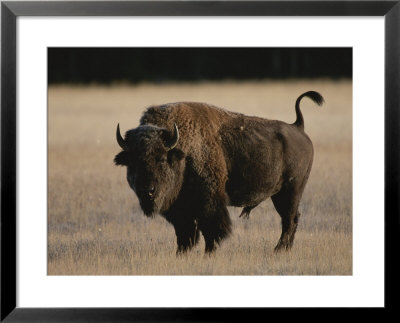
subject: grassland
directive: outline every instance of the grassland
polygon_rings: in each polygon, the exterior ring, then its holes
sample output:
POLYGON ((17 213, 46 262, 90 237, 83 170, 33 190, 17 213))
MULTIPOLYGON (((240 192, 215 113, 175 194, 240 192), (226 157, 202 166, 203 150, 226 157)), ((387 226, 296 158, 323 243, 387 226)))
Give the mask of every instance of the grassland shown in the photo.
POLYGON ((183 84, 154 84, 97 86, 50 86, 48 96, 49 141, 48 146, 48 275, 352 275, 352 85, 350 81, 313 80, 315 81, 261 82, 234 82, 183 84), (181 101, 202 101, 247 114, 291 122, 295 120, 294 103, 298 95, 308 90, 317 90, 324 96, 326 103, 321 109, 305 99, 302 104, 306 130, 314 144, 315 153, 313 169, 300 206, 301 217, 292 252, 275 255, 273 249, 280 236, 280 219, 269 199, 252 211, 249 220, 239 218, 241 208, 229 208, 233 224, 233 232, 212 257, 204 256, 204 240, 185 256, 175 257, 176 240, 173 227, 160 217, 149 219, 143 216, 136 197, 127 185, 124 169, 113 165, 113 156, 120 151, 115 139, 116 124, 120 123, 123 132, 138 125, 138 121, 145 107, 154 104, 181 101))

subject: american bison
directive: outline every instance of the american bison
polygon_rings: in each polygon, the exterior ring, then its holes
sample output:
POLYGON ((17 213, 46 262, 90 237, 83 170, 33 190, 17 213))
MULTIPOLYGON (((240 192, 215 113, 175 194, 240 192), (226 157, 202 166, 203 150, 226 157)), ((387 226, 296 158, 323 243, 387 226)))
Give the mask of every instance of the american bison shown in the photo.
POLYGON ((227 206, 245 207, 241 215, 248 216, 252 209, 270 197, 281 218, 282 232, 274 251, 289 250, 292 246, 300 214, 298 210, 300 200, 311 170, 313 158, 313 144, 304 131, 304 121, 300 108, 300 101, 306 96, 319 105, 324 102, 323 97, 315 91, 309 91, 299 96, 295 104, 296 120, 293 124, 235 113, 204 103, 181 102, 149 107, 144 113, 137 128, 127 131, 124 138, 120 135, 119 123, 116 132, 117 142, 123 150, 114 157, 115 165, 127 166, 127 181, 138 197, 142 210, 147 217, 160 214, 174 226, 177 239, 177 253, 185 252, 198 243, 200 231, 205 239, 205 253, 213 252, 218 244, 231 233, 231 223, 227 206))

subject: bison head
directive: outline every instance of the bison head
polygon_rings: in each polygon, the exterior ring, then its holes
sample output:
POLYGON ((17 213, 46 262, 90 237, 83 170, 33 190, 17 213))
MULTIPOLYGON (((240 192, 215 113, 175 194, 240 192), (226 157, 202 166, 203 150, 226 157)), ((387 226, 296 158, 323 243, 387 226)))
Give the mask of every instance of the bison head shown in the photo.
POLYGON ((153 125, 142 125, 126 132, 124 140, 121 135, 118 123, 116 135, 118 144, 124 150, 115 156, 114 161, 116 165, 127 166, 127 181, 138 197, 141 207, 146 216, 151 216, 157 213, 162 213, 168 209, 178 196, 183 180, 185 164, 185 155, 182 150, 178 149, 179 139, 179 132, 178 128, 175 124, 173 132, 153 125))

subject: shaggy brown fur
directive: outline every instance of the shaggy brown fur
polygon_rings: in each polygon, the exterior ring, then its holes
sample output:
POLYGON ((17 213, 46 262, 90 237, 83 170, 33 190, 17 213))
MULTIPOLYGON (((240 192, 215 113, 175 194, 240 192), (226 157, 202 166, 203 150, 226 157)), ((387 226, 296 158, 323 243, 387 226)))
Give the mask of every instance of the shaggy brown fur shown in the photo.
POLYGON ((244 207, 242 214, 248 217, 251 210, 270 196, 282 220, 282 233, 275 250, 291 249, 299 218, 298 206, 311 169, 313 158, 313 145, 304 131, 304 121, 299 106, 302 98, 307 97, 320 105, 324 102, 322 97, 318 92, 310 91, 301 95, 296 102, 296 121, 292 124, 234 113, 205 103, 182 102, 150 107, 143 115, 140 121, 140 126, 127 132, 123 140, 117 128, 117 139, 123 150, 114 159, 117 165, 127 166, 127 180, 132 189, 136 192, 143 210, 148 217, 159 212, 174 226, 177 238, 178 252, 183 252, 194 246, 199 240, 199 231, 204 236, 207 252, 213 252, 217 246, 231 231, 231 223, 226 205, 244 207), (174 124, 179 130, 179 136, 174 129, 174 124))

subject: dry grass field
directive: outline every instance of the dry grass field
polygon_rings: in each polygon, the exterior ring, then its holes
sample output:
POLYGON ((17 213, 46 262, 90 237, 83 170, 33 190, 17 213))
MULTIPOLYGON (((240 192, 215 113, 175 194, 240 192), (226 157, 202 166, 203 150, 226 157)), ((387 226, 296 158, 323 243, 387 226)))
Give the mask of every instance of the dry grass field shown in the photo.
POLYGON ((219 83, 115 85, 109 86, 50 86, 48 96, 48 275, 352 275, 352 82, 348 81, 313 80, 280 82, 269 81, 257 82, 223 82, 219 83), (113 158, 120 150, 115 138, 116 124, 120 123, 122 132, 137 126, 144 108, 153 104, 181 101, 196 101, 207 102, 231 110, 273 119, 279 119, 290 123, 295 120, 294 104, 297 97, 306 90, 317 90, 324 96, 326 103, 320 108, 307 99, 301 101, 306 131, 314 143, 315 154, 313 168, 300 205, 301 218, 292 251, 275 255, 273 250, 280 236, 280 218, 269 199, 253 210, 248 220, 239 218, 240 208, 229 208, 233 224, 232 236, 226 238, 213 256, 204 256, 204 240, 188 254, 179 257, 175 255, 176 244, 174 228, 158 215, 155 219, 147 219, 141 211, 136 197, 125 180, 125 168, 113 166, 113 158))

